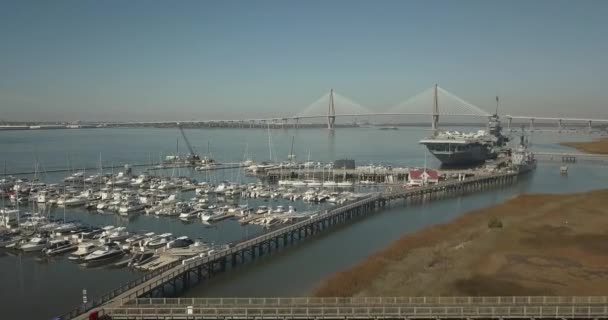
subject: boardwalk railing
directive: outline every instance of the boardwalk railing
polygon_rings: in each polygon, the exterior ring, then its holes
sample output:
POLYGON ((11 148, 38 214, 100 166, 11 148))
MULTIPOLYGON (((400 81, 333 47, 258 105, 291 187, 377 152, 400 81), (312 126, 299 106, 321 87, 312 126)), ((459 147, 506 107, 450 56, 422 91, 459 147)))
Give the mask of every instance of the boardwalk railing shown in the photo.
POLYGON ((561 305, 565 304, 576 305, 608 304, 608 296, 488 296, 484 297, 466 296, 458 297, 263 297, 241 298, 228 297, 216 298, 140 298, 132 300, 125 304, 125 308, 136 306, 141 307, 163 305, 167 306, 176 305, 204 307, 209 306, 233 306, 246 307, 298 305, 328 306, 343 305, 362 305, 366 306, 373 305, 561 305))
POLYGON ((552 318, 557 319, 582 319, 605 318, 608 314, 608 307, 595 305, 579 306, 572 305, 564 306, 544 306, 540 305, 528 306, 483 306, 479 305, 423 306, 380 305, 376 306, 323 306, 301 307, 231 307, 209 308, 192 307, 170 308, 118 308, 101 310, 101 314, 110 316, 114 319, 144 319, 167 319, 181 316, 201 317, 207 319, 224 319, 228 318, 253 319, 267 318, 272 319, 334 319, 338 317, 343 318, 370 319, 405 319, 409 318, 428 319, 503 319, 507 318, 516 319, 552 318))

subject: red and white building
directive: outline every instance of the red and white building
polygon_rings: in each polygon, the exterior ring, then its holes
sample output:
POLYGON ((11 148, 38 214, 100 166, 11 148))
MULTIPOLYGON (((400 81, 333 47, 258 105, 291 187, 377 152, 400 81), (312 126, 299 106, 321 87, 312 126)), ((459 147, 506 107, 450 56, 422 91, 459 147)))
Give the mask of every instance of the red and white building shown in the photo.
POLYGON ((424 169, 410 169, 408 175, 408 179, 407 186, 421 186, 429 184, 435 184, 439 182, 439 175, 438 171, 431 169, 426 168, 424 169))

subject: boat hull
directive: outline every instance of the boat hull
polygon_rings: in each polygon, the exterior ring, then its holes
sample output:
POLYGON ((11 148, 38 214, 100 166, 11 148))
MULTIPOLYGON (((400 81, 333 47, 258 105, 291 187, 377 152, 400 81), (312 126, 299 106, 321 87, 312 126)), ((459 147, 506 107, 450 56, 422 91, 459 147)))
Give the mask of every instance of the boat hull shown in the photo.
POLYGON ((476 165, 484 162, 490 159, 495 158, 485 147, 481 146, 475 146, 468 150, 459 152, 457 151, 453 151, 449 152, 429 150, 444 166, 465 166, 476 165))

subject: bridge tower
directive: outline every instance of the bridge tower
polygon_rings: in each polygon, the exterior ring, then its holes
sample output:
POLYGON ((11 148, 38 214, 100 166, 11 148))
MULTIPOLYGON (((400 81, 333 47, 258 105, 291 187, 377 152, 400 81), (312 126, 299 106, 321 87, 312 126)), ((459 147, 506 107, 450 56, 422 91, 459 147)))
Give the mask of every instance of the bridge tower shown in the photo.
POLYGON ((433 97, 434 95, 434 99, 432 114, 432 130, 433 130, 435 134, 438 128, 439 116, 438 95, 438 86, 436 83, 434 87, 434 92, 433 97))
POLYGON ((330 91, 328 113, 327 120, 328 118, 328 129, 332 130, 333 129, 334 129, 336 115, 335 117, 334 95, 333 92, 333 87, 330 91))

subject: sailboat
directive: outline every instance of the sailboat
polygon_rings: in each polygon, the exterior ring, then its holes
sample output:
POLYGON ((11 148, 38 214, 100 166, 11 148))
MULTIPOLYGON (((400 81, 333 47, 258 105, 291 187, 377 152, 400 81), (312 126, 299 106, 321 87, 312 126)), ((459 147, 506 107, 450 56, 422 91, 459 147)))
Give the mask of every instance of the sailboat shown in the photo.
POLYGON ((342 181, 337 183, 337 186, 340 187, 351 187, 353 186, 353 182, 347 180, 346 177, 346 167, 344 167, 343 170, 343 176, 342 181))

